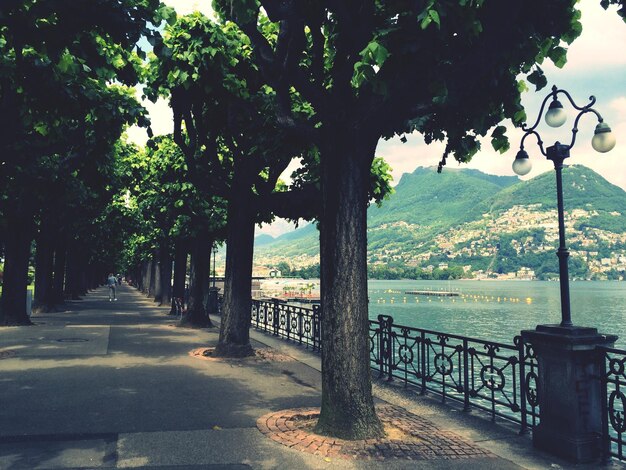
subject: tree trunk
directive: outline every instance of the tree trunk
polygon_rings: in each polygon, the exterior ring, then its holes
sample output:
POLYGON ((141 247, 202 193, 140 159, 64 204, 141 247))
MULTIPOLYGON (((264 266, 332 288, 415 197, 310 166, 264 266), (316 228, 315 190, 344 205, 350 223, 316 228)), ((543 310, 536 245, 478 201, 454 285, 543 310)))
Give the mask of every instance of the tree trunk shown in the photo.
POLYGON ((90 263, 89 268, 89 289, 92 290, 96 289, 100 284, 100 274, 99 269, 97 265, 93 263, 90 263))
POLYGON ((18 216, 6 216, 7 233, 5 235, 5 259, 0 314, 0 325, 32 325, 27 313, 26 303, 28 280, 28 268, 32 235, 32 219, 18 216))
POLYGON ((88 267, 87 263, 83 260, 80 264, 79 279, 79 296, 83 296, 87 294, 89 288, 88 271, 88 267))
POLYGON ((64 294, 65 276, 66 262, 67 246, 65 236, 62 232, 57 239, 54 256, 54 267, 52 295, 52 308, 64 303, 64 294))
POLYGON ((83 251, 79 240, 73 239, 71 244, 72 249, 67 251, 66 269, 65 297, 74 300, 79 300, 81 291, 80 285, 81 281, 81 261, 84 257, 83 251))
POLYGON ((166 305, 171 303, 171 293, 172 271, 172 261, 169 247, 167 243, 163 243, 160 250, 159 273, 159 287, 160 295, 154 298, 159 304, 159 306, 166 304, 166 305))
POLYGON ((189 302, 187 310, 187 315, 181 320, 181 325, 196 327, 214 327, 206 309, 206 301, 208 296, 209 280, 209 256, 211 245, 207 231, 200 231, 192 240, 191 268, 190 273, 190 288, 189 302))
POLYGON ((172 301, 170 313, 172 315, 177 313, 174 301, 176 299, 184 299, 187 267, 187 253, 186 242, 178 239, 175 244, 174 273, 173 278, 172 301))
POLYGON ((41 312, 48 311, 51 302, 53 273, 53 245, 50 236, 49 226, 43 222, 36 240, 35 275, 34 311, 41 312))
POLYGON ((153 260, 154 272, 154 282, 153 297, 153 301, 158 303, 160 305, 162 295, 161 288, 161 252, 159 248, 155 254, 153 260))
POLYGON ((141 288, 141 293, 147 294, 148 292, 150 282, 151 262, 143 260, 142 265, 141 288))
POLYGON ((384 429, 375 412, 372 391, 369 352, 369 327, 367 293, 367 250, 366 215, 371 164, 377 143, 364 133, 342 129, 335 132, 322 152, 322 213, 320 242, 321 256, 321 297, 323 313, 322 326, 322 402, 320 416, 315 429, 318 433, 346 439, 364 439, 384 436, 384 429))
POLYGON ((149 262, 149 266, 148 270, 149 272, 148 277, 149 279, 147 285, 148 289, 147 296, 153 298, 155 294, 156 280, 156 259, 153 253, 149 262))
POLYGON ((214 354, 221 356, 234 357, 242 357, 255 354, 250 343, 249 332, 251 321, 251 295, 255 214, 251 200, 252 195, 245 194, 250 185, 232 183, 235 187, 242 188, 234 193, 228 204, 227 233, 227 247, 223 305, 219 341, 214 354))

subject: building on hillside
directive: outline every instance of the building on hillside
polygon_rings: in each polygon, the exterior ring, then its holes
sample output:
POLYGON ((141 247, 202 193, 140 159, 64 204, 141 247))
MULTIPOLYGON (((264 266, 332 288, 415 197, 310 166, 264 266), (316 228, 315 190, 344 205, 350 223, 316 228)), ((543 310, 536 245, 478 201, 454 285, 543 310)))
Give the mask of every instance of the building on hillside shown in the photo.
POLYGON ((518 279, 527 280, 532 280, 536 278, 535 272, 531 269, 526 267, 522 267, 515 273, 515 277, 518 279))

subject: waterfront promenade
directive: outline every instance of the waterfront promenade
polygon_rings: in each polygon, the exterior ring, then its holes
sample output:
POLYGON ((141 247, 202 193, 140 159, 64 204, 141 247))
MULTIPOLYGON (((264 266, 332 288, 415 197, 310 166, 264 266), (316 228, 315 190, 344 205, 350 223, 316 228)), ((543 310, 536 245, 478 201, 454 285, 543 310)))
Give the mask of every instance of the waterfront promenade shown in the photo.
MULTIPOLYGON (((125 284, 118 289, 118 302, 109 302, 105 288, 94 291, 81 301, 68 302, 68 311, 33 316, 36 326, 0 328, 0 469, 123 468, 163 469, 336 469, 509 469, 524 468, 550 469, 575 467, 532 448, 529 436, 518 436, 518 427, 501 422, 493 424, 475 413, 468 414, 440 404, 435 398, 419 397, 400 388, 375 383, 375 393, 381 415, 404 422, 406 432, 384 442, 351 444, 319 437, 303 430, 289 428, 320 403, 320 361, 317 355, 281 340, 252 331, 253 346, 262 353, 259 357, 241 360, 212 360, 192 353, 216 345, 218 329, 196 330, 177 328, 166 307, 159 307, 125 284)), ((598 468, 598 464, 574 466, 583 469, 598 468)), ((624 468, 615 462, 603 468, 624 468)))

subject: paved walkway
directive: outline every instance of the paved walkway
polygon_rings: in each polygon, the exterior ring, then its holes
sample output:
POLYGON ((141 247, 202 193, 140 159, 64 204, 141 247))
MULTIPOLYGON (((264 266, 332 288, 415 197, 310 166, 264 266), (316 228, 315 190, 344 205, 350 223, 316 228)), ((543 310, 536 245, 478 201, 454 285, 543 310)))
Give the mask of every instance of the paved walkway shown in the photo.
MULTIPOLYGON (((253 344, 262 354, 254 358, 239 360, 208 359, 197 352, 217 344, 218 331, 177 328, 166 307, 159 307, 128 286, 119 287, 117 302, 109 302, 105 288, 95 291, 81 301, 68 302, 68 311, 34 316, 35 326, 0 328, 0 469, 122 468, 165 469, 457 469, 572 468, 566 463, 532 450, 528 436, 518 436, 515 428, 502 423, 497 426, 482 418, 445 407, 428 398, 418 397, 402 390, 375 384, 378 412, 394 433, 386 439, 357 444, 315 436, 309 430, 320 402, 319 357, 283 341, 253 331, 253 344)), ((598 468, 594 465, 576 468, 598 468)))

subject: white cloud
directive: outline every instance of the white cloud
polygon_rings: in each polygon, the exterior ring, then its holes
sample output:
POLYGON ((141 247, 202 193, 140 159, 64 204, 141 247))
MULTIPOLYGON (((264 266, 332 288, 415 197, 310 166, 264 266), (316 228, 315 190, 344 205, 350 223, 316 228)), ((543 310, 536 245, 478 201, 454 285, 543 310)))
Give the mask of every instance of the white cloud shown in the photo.
POLYGON ((186 15, 194 12, 199 11, 210 18, 215 18, 215 14, 211 6, 211 0, 163 0, 163 3, 174 8, 179 16, 186 15))
POLYGON ((255 237, 261 234, 268 234, 276 238, 277 237, 285 233, 293 231, 297 228, 302 228, 310 223, 301 219, 297 227, 294 222, 290 222, 284 219, 280 218, 276 218, 274 222, 270 224, 263 224, 262 227, 256 226, 255 229, 255 237))
MULTIPOLYGON (((605 11, 597 0, 581 0, 578 6, 581 12, 581 22, 583 26, 582 34, 568 47, 567 60, 567 70, 587 71, 595 67, 611 67, 626 65, 626 56, 623 52, 623 46, 626 42, 626 29, 621 18, 616 12, 617 7, 613 6, 605 11)), ((543 67, 546 71, 559 70, 547 59, 543 67)))
MULTIPOLYGON (((168 134, 173 132, 173 114, 168 101, 160 97, 155 104, 148 100, 142 100, 142 105, 148 110, 151 122, 151 126, 154 136, 168 134)), ((132 126, 127 130, 127 134, 130 141, 136 143, 137 145, 144 146, 148 138, 146 129, 136 126, 132 126)))
POLYGON ((611 111, 615 114, 616 119, 620 122, 626 122, 626 96, 621 96, 609 102, 609 107, 611 111))

